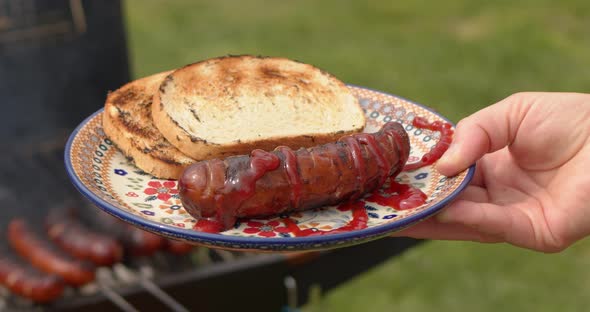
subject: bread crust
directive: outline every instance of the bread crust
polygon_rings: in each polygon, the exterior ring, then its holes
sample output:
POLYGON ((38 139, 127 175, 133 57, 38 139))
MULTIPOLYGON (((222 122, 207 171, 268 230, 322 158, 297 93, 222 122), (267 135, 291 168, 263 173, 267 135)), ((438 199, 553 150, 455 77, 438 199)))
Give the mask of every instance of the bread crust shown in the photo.
MULTIPOLYGON (((366 122, 363 110, 357 100, 347 86, 333 76, 313 66, 283 58, 259 57, 245 55, 215 58, 188 65, 178 69, 166 77, 153 97, 152 112, 154 123, 166 139, 184 153, 197 160, 226 157, 231 155, 248 154, 254 149, 272 150, 278 146, 286 146, 295 149, 333 142, 344 135, 363 131, 366 122), (190 101, 190 97, 196 94, 201 99, 207 99, 205 105, 215 105, 218 111, 234 111, 238 101, 233 96, 242 96, 244 92, 249 99, 245 105, 255 105, 256 101, 276 101, 279 96, 296 99, 292 110, 303 109, 313 111, 321 105, 331 105, 332 113, 337 111, 343 116, 350 115, 355 122, 345 128, 333 127, 328 131, 314 131, 295 123, 285 124, 284 127, 300 127, 293 134, 281 135, 268 134, 261 130, 260 137, 220 142, 210 138, 205 134, 192 133, 187 129, 187 124, 174 119, 169 112, 175 110, 190 101), (179 97, 176 102, 186 102, 180 104, 169 100, 175 96, 179 97), (278 91, 272 91, 275 86, 282 88, 278 91)), ((191 109, 185 109, 178 114, 193 115, 195 124, 201 123, 200 113, 191 109)), ((281 118, 285 115, 277 114, 276 118, 281 118)), ((256 123, 250 127, 260 127, 256 123)))
POLYGON ((170 72, 164 72, 130 82, 108 95, 102 117, 102 121, 104 132, 115 144, 127 158, 132 159, 136 166, 142 170, 158 178, 167 179, 178 179, 184 169, 194 161, 169 143, 153 124, 151 111, 153 95, 158 89, 161 82, 170 72))

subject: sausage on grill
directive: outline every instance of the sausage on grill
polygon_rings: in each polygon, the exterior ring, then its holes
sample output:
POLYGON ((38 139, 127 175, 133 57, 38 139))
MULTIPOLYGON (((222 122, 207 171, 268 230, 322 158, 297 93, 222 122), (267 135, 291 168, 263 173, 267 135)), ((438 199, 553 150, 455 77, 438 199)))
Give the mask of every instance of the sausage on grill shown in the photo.
POLYGON ((389 177, 396 176, 401 171, 409 156, 410 145, 408 136, 400 123, 388 122, 378 132, 370 134, 364 133, 343 136, 336 142, 294 151, 287 147, 279 147, 271 152, 255 150, 249 155, 228 157, 224 160, 216 159, 194 163, 184 171, 179 181, 180 196, 185 209, 195 218, 216 218, 224 230, 232 227, 238 217, 259 217, 309 209, 356 199, 382 186, 389 177))
POLYGON ((131 256, 148 256, 152 255, 158 251, 163 250, 166 245, 166 239, 158 235, 148 232, 124 222, 98 209, 92 209, 87 211, 88 215, 85 217, 102 232, 107 234, 120 242, 123 246, 125 254, 131 256))
POLYGON ((50 241, 46 239, 35 230, 24 219, 16 218, 11 221, 8 227, 8 240, 15 251, 37 268, 44 272, 58 275, 68 284, 75 286, 80 286, 85 284, 94 280, 95 276, 95 267, 91 264, 87 262, 75 259, 54 247, 50 241))
POLYGON ((63 292, 65 285, 62 279, 58 276, 54 274, 46 274, 38 271, 29 265, 20 260, 15 257, 10 256, 5 252, 0 257, 0 284, 6 288, 12 293, 29 299, 38 303, 44 303, 52 301, 60 297, 63 292))
POLYGON ((92 230, 81 222, 71 211, 64 209, 53 209, 49 213, 46 219, 46 227, 49 238, 64 251, 77 259, 86 260, 91 262, 98 266, 109 266, 121 261, 123 252, 121 244, 113 237, 92 230))

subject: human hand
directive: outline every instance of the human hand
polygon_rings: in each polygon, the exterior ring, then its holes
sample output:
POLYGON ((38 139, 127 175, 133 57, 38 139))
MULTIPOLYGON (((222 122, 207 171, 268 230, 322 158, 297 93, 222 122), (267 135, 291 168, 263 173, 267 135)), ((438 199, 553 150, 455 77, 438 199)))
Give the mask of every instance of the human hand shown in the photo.
POLYGON ((462 120, 458 123, 452 145, 438 162, 436 168, 443 174, 449 176, 459 173, 477 162, 475 175, 471 183, 457 199, 436 216, 393 235, 420 238, 475 241, 480 242, 506 242, 517 246, 544 252, 558 252, 590 234, 590 94, 564 93, 517 93, 462 120))

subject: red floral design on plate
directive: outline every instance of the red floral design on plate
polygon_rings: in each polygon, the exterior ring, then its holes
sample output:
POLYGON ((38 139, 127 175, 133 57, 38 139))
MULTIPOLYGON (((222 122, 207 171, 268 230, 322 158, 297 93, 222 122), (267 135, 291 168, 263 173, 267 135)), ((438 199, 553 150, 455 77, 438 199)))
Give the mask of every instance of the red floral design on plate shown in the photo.
POLYGON ((179 192, 176 188, 176 181, 164 181, 163 183, 159 181, 151 181, 147 183, 149 187, 144 190, 144 193, 148 195, 156 195, 158 199, 164 201, 168 201, 171 197, 179 192))
POLYGON ((257 234, 258 236, 269 237, 274 237, 279 233, 288 233, 290 232, 288 228, 282 225, 281 221, 275 220, 270 221, 266 222, 253 221, 249 221, 246 223, 247 227, 243 231, 244 233, 251 234, 257 234))

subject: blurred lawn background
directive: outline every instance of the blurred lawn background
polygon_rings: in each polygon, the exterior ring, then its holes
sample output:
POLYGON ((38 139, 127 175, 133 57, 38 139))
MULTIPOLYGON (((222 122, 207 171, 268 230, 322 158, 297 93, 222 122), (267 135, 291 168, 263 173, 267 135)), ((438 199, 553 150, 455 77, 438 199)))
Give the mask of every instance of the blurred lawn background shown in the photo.
MULTIPOLYGON (((393 93, 434 108, 454 122, 517 91, 567 91, 590 92, 590 0, 471 1, 465 0, 432 1, 272 0, 227 0, 205 1, 173 0, 127 0, 125 4, 134 77, 143 76, 207 58, 229 54, 256 54, 288 57, 313 64, 334 74, 345 82, 393 93)), ((548 255, 522 250, 504 245, 484 245, 471 243, 431 241, 369 271, 304 307, 307 311, 587 311, 590 304, 590 241, 584 241, 559 254, 548 255)))

